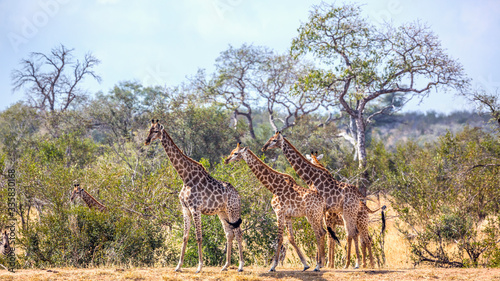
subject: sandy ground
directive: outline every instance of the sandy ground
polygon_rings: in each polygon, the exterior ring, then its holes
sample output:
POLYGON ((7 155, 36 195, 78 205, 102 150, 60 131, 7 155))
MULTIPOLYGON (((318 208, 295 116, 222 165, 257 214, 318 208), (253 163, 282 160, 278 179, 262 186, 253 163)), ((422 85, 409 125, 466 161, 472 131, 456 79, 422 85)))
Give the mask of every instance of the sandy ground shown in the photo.
POLYGON ((268 273, 267 268, 259 267, 246 267, 244 272, 238 273, 235 267, 226 272, 221 273, 220 268, 210 267, 205 267, 202 273, 196 275, 195 268, 186 268, 181 273, 174 272, 172 268, 135 268, 131 269, 111 268, 78 269, 70 268, 59 268, 40 270, 20 270, 14 273, 0 270, 0 280, 120 280, 238 280, 363 280, 469 280, 500 280, 500 269, 450 269, 436 268, 414 269, 387 269, 365 270, 322 269, 319 273, 311 271, 302 272, 299 268, 278 268, 276 273, 268 273))

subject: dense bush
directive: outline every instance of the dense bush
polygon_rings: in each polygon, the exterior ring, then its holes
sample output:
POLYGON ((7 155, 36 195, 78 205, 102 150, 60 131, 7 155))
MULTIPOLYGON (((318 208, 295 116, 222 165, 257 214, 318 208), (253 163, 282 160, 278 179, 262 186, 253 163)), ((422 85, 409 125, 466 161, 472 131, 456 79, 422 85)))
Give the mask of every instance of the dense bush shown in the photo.
POLYGON ((466 128, 458 134, 449 133, 439 138, 438 142, 419 146, 412 142, 401 143, 393 154, 386 152, 380 145, 375 147, 373 158, 373 168, 380 180, 377 184, 380 189, 384 188, 393 198, 392 205, 404 223, 400 229, 409 240, 416 263, 429 262, 446 266, 476 266, 480 264, 491 265, 488 259, 498 247, 500 239, 500 229, 494 218, 499 215, 500 201, 491 199, 500 197, 500 158, 500 144, 497 137, 478 128, 466 128), (488 253, 484 259, 480 260, 482 253, 488 253))
MULTIPOLYGON (((182 217, 178 197, 182 182, 171 165, 161 145, 157 142, 145 147, 143 143, 151 118, 161 119, 174 140, 184 152, 203 164, 214 178, 232 183, 241 195, 245 264, 267 265, 273 254, 277 228, 275 215, 271 207, 272 194, 261 185, 245 163, 223 164, 222 158, 227 156, 238 140, 242 141, 274 168, 290 174, 300 181, 280 151, 259 152, 262 145, 273 133, 263 112, 255 112, 255 139, 249 138, 243 121, 235 128, 229 127, 230 113, 217 107, 199 105, 189 102, 179 103, 179 92, 157 88, 145 88, 133 83, 126 83, 86 104, 57 116, 46 116, 20 103, 12 106, 0 114, 0 168, 2 172, 0 183, 0 202, 8 202, 6 174, 9 169, 16 169, 16 213, 18 220, 18 244, 20 265, 27 267, 121 265, 175 265, 178 261, 183 229, 182 217), (70 204, 69 199, 74 179, 79 181, 83 188, 108 207, 108 214, 90 210, 80 202, 70 204)), ((499 197, 500 144, 496 135, 480 128, 467 128, 457 133, 449 133, 425 145, 410 141, 401 142, 393 150, 375 138, 370 143, 368 164, 371 183, 369 193, 381 192, 389 195, 400 222, 400 229, 407 237, 417 263, 428 261, 441 265, 464 266, 500 266, 500 234, 499 201, 490 199, 499 197)), ((336 123, 319 126, 325 116, 308 115, 300 118, 284 134, 304 154, 316 149, 325 155, 323 162, 336 178, 354 183, 358 177, 357 161, 352 157, 352 147, 337 136, 336 123)), ((217 216, 202 216, 205 265, 219 266, 225 262, 225 235, 217 216)), ((316 247, 315 238, 309 225, 304 218, 293 220, 296 240, 313 265, 316 247)), ((194 225, 191 231, 185 262, 188 267, 198 263, 194 225)), ((376 259, 383 265, 383 236, 374 235, 376 259)), ((7 203, 0 205, 0 227, 5 228, 8 222, 7 203)), ((341 266, 344 248, 336 250, 336 265, 341 266)), ((238 263, 237 247, 234 242, 232 261, 238 263)), ((290 253, 287 258, 293 263, 299 262, 290 253)), ((337 233, 342 240, 344 232, 338 227, 337 233)))

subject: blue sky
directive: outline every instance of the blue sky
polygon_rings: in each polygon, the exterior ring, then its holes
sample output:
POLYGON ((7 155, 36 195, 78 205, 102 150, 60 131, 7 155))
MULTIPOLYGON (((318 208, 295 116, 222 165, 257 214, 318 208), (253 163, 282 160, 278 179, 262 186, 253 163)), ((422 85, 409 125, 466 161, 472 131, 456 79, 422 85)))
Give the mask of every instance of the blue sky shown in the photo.
MULTIPOLYGON (((12 70, 19 67, 19 61, 31 52, 46 52, 61 43, 74 50, 78 58, 90 50, 102 63, 95 69, 102 78, 101 84, 89 79, 82 85, 92 94, 98 91, 107 92, 120 81, 135 80, 145 85, 177 86, 201 67, 212 71, 215 58, 230 44, 237 47, 244 43, 268 46, 280 52, 287 51, 300 23, 306 22, 311 6, 322 1, 304 0, 279 0, 275 1, 253 0, 194 0, 174 1, 76 0, 0 0, 0 110, 25 97, 23 92, 12 93, 11 76, 12 70)), ((365 4, 364 12, 374 23, 389 19, 395 24, 418 20, 427 23, 438 36, 450 55, 462 63, 466 72, 476 84, 492 90, 500 87, 500 1, 486 1, 423 0, 417 1, 389 0, 376 0, 365 4)), ((454 110, 473 109, 471 105, 450 93, 433 92, 421 102, 413 101, 406 106, 405 110, 436 111, 446 113, 454 110)))

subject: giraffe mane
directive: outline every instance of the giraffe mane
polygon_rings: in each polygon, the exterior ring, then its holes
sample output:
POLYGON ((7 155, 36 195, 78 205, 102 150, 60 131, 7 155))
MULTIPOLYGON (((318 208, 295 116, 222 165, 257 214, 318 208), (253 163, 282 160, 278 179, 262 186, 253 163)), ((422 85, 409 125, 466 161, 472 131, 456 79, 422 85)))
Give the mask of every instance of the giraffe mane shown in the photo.
POLYGON ((330 173, 325 167, 314 164, 303 156, 302 153, 299 152, 284 136, 283 139, 296 153, 300 157, 306 162, 311 164, 311 166, 319 169, 330 174, 330 173))
POLYGON ((185 157, 186 159, 194 164, 198 165, 200 167, 208 174, 208 173, 205 168, 202 164, 196 161, 188 156, 178 147, 170 136, 162 126, 162 135, 166 135, 175 148, 181 153, 181 155, 185 157))

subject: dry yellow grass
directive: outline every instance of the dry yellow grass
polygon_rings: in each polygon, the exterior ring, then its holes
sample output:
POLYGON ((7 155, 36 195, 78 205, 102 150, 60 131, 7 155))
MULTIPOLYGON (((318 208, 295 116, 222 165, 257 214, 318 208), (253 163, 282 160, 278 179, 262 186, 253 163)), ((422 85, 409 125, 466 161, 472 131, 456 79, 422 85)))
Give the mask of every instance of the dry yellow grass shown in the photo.
POLYGON ((111 268, 77 269, 67 268, 44 270, 21 270, 15 273, 0 270, 0 280, 97 280, 101 281, 110 280, 162 280, 166 281, 187 280, 234 280, 238 281, 269 280, 351 280, 426 280, 440 279, 445 280, 500 280, 500 269, 397 269, 363 270, 324 269, 318 273, 311 271, 302 272, 299 268, 283 268, 274 273, 267 272, 268 268, 258 267, 247 267, 244 272, 238 273, 234 267, 227 272, 220 272, 220 267, 207 267, 199 274, 195 273, 196 268, 187 268, 180 273, 174 272, 172 268, 139 268, 129 269, 111 268))
MULTIPOLYGON (((228 272, 220 272, 220 267, 205 267, 200 275, 195 273, 196 268, 186 268, 180 273, 174 272, 172 268, 134 268, 126 269, 114 267, 108 267, 84 269, 74 268, 55 268, 42 270, 38 269, 28 270, 19 270, 15 273, 11 273, 4 270, 0 272, 0 280, 97 280, 101 281, 110 280, 162 280, 166 281, 205 280, 235 280, 239 281, 266 280, 341 280, 345 281, 350 280, 435 280, 500 280, 500 269, 470 269, 412 268, 408 244, 404 238, 394 226, 397 219, 391 209, 389 202, 381 198, 381 203, 369 202, 369 207, 374 209, 381 205, 387 205, 389 217, 387 224, 387 232, 385 238, 385 245, 386 263, 385 268, 370 270, 360 269, 356 270, 332 269, 323 268, 319 273, 311 271, 302 272, 300 262, 290 246, 287 255, 287 261, 284 266, 279 266, 276 273, 268 273, 268 267, 247 266, 244 272, 238 273, 233 265, 228 272)), ((380 228, 380 221, 377 217, 380 213, 372 215, 374 221, 371 226, 375 228, 380 228)))

